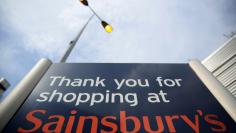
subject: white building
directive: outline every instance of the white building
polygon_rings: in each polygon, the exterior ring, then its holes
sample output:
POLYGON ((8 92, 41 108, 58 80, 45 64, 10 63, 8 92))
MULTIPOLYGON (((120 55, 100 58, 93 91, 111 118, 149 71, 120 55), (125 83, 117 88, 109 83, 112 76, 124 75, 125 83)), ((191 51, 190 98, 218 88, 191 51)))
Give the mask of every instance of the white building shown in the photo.
POLYGON ((209 56, 205 59, 202 62, 209 71, 213 73, 213 74, 223 85, 229 91, 233 94, 236 99, 236 35, 235 35, 224 44, 209 56))

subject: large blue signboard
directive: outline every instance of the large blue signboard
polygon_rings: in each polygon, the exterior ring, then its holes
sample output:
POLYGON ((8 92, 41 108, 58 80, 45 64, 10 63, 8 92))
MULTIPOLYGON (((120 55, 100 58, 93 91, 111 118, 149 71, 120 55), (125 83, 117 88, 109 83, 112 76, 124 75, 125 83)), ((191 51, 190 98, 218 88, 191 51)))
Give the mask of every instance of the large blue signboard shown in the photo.
POLYGON ((62 64, 58 63, 52 65, 20 108, 5 128, 4 132, 8 133, 15 132, 54 132, 101 133, 112 133, 116 132, 131 133, 145 132, 150 133, 175 132, 186 133, 197 132, 195 133, 227 132, 236 133, 236 124, 230 117, 206 87, 199 79, 187 64, 112 64, 102 63, 96 64, 88 63, 62 64))

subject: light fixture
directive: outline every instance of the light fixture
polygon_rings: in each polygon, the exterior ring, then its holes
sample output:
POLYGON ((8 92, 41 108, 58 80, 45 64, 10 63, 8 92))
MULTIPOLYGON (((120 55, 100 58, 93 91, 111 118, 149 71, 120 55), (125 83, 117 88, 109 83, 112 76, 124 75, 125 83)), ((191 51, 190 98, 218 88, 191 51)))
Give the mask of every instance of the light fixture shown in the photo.
POLYGON ((88 6, 90 10, 95 14, 93 15, 96 15, 99 20, 100 20, 103 27, 107 33, 111 33, 113 30, 112 26, 106 22, 101 19, 99 15, 98 17, 98 14, 92 9, 94 8, 91 8, 87 0, 80 0, 80 1, 83 5, 88 6))
POLYGON ((106 32, 111 33, 113 30, 112 26, 110 25, 106 22, 105 21, 101 21, 101 23, 104 28, 106 32))

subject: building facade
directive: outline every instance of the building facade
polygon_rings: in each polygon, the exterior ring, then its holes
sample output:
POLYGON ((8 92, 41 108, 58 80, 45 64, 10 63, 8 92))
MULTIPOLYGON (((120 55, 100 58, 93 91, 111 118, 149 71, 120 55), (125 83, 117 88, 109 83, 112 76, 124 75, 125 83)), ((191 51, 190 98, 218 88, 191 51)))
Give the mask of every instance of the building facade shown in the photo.
POLYGON ((224 44, 209 56, 205 59, 202 62, 209 71, 213 73, 213 74, 223 85, 236 99, 236 35, 235 35, 231 38, 224 44))

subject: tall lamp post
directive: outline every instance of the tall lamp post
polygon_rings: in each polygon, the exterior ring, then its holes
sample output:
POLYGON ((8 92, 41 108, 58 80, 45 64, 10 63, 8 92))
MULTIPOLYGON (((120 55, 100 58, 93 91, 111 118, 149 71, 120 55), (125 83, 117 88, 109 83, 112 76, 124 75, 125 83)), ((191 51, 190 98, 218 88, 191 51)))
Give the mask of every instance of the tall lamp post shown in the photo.
POLYGON ((89 8, 93 13, 93 14, 88 20, 79 32, 75 38, 72 41, 71 40, 67 49, 60 60, 60 63, 65 63, 71 52, 79 39, 86 27, 93 17, 95 16, 101 21, 101 25, 102 25, 106 32, 111 33, 113 30, 112 26, 107 23, 106 21, 102 20, 100 16, 98 16, 98 15, 89 4, 87 0, 80 0, 81 3, 85 6, 89 7, 89 8))

